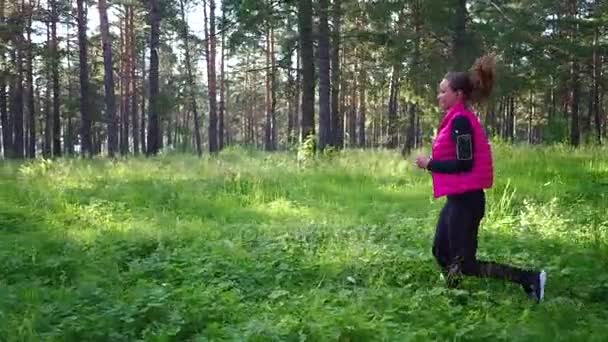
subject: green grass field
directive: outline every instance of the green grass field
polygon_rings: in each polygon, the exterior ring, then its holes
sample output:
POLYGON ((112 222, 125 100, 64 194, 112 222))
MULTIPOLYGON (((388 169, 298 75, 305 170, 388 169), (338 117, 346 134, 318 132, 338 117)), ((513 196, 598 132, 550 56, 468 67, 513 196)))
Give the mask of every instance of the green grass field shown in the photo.
POLYGON ((573 152, 563 147, 509 147, 495 146, 496 186, 488 192, 487 212, 480 231, 479 257, 548 271, 546 300, 538 306, 529 300, 518 286, 497 281, 467 278, 460 289, 446 290, 430 251, 436 218, 444 200, 432 200, 430 177, 394 152, 351 151, 299 165, 295 154, 227 150, 214 159, 171 154, 151 159, 135 158, 124 161, 96 160, 64 160, 1 164, 0 186, 0 341, 430 341, 498 340, 521 341, 605 341, 608 318, 608 149, 586 148, 573 152))

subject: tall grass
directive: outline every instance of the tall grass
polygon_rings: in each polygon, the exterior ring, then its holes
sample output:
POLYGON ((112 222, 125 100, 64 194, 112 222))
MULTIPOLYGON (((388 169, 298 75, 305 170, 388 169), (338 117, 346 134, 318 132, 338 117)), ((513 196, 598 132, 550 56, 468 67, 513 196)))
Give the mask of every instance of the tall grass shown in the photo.
POLYGON ((608 153, 602 148, 514 147, 495 145, 496 184, 488 193, 487 211, 480 234, 480 257, 549 271, 547 298, 540 306, 529 302, 519 287, 491 280, 467 279, 460 290, 445 289, 430 252, 435 221, 444 200, 432 200, 430 176, 414 168, 411 160, 387 151, 347 151, 304 163, 291 153, 268 154, 231 148, 214 159, 169 154, 152 159, 134 158, 122 161, 69 159, 2 164, 0 171, 0 339, 8 341, 168 341, 241 340, 255 341, 484 340, 602 340, 608 319, 605 304, 608 299, 608 220, 605 214, 608 185, 608 153))

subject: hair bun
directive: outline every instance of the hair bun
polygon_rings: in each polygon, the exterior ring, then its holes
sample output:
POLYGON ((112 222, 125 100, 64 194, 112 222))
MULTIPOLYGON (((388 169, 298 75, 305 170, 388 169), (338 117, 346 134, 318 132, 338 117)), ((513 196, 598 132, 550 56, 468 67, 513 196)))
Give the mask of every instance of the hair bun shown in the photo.
POLYGON ((488 54, 490 55, 485 55, 477 59, 469 71, 469 75, 472 87, 471 100, 475 102, 481 102, 487 99, 490 95, 492 91, 495 77, 495 71, 496 59, 494 54, 488 54))

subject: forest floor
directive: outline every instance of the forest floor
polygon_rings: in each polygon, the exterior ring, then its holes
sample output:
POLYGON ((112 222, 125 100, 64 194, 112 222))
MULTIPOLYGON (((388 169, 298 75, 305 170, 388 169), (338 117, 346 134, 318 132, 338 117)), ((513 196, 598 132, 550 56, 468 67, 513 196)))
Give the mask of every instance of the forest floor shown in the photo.
POLYGON ((413 167, 413 160, 388 151, 349 151, 300 163, 293 152, 273 153, 228 149, 215 158, 168 154, 149 159, 143 157, 117 161, 69 159, 0 164, 0 341, 196 341, 219 340, 271 341, 420 341, 441 340, 577 341, 604 340, 608 323, 608 150, 587 147, 574 151, 564 147, 509 147, 498 144, 495 149, 495 186, 487 192, 487 211, 480 230, 478 257, 548 271, 546 298, 540 305, 528 299, 520 287, 494 280, 467 278, 459 289, 446 289, 431 253, 434 227, 444 200, 432 200, 430 175, 413 167))

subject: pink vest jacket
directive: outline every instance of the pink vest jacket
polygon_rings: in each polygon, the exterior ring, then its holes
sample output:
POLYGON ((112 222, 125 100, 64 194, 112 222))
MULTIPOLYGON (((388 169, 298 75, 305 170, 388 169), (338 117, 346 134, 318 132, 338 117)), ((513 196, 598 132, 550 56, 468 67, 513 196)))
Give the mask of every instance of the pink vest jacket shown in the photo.
POLYGON ((452 121, 455 116, 461 115, 467 118, 470 122, 473 134, 473 166, 471 171, 453 174, 432 173, 433 187, 433 196, 437 198, 447 195, 460 194, 468 191, 484 189, 490 188, 493 184, 493 165, 491 151, 489 143, 484 131, 477 117, 464 106, 464 104, 459 102, 449 109, 447 113, 441 121, 436 138, 433 143, 432 148, 432 156, 433 160, 451 160, 456 159, 456 144, 453 140, 451 134, 452 121))

